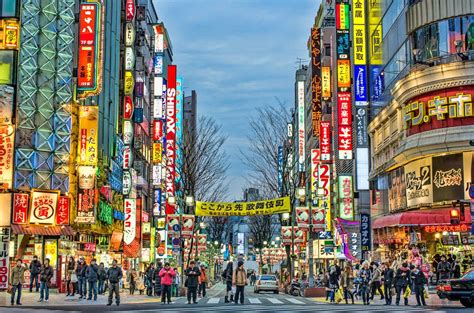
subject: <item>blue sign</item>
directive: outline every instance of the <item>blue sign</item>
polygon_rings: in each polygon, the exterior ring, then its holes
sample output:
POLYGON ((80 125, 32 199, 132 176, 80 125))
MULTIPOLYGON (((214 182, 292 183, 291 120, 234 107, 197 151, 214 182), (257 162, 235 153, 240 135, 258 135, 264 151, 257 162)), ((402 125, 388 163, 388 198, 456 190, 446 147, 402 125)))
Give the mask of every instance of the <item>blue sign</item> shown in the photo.
POLYGON ((125 214, 123 212, 117 211, 119 210, 114 209, 113 214, 113 218, 120 221, 124 221, 125 219, 125 214))
POLYGON ((371 95, 373 100, 378 100, 381 96, 384 90, 384 78, 382 74, 381 73, 381 66, 372 66, 371 73, 372 94, 371 95))
POLYGON ((173 230, 173 231, 178 232, 180 229, 180 225, 176 224, 172 226, 173 230))
POLYGON ((154 195, 153 212, 153 216, 159 216, 161 215, 162 191, 161 189, 155 189, 154 191, 154 195))
POLYGON ((354 74, 355 86, 354 90, 355 98, 355 105, 358 106, 366 106, 368 101, 367 96, 367 67, 364 65, 354 65, 354 74))

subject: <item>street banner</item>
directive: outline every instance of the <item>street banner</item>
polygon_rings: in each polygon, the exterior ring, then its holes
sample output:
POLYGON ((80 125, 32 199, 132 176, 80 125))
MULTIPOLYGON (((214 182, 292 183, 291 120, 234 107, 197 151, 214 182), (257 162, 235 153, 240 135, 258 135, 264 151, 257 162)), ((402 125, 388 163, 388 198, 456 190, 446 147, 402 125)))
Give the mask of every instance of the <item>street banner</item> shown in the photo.
MULTIPOLYGON (((70 200, 68 196, 60 196, 58 202, 56 216, 56 225, 69 225, 70 213, 70 200)), ((110 219, 112 216, 112 214, 110 214, 110 219)))
POLYGON ((59 194, 59 192, 49 191, 32 191, 31 204, 30 223, 47 224, 53 224, 55 221, 55 216, 59 194))
POLYGON ((281 226, 281 236, 283 245, 291 245, 292 239, 291 241, 292 227, 290 226, 281 226))
POLYGON ((296 220, 298 227, 304 229, 309 228, 309 222, 310 218, 309 209, 308 207, 296 207, 295 210, 296 216, 296 220))
POLYGON ((168 202, 169 197, 174 196, 175 192, 176 164, 176 101, 176 72, 177 70, 176 65, 168 65, 168 78, 166 106, 166 145, 165 149, 166 153, 166 177, 165 182, 167 197, 166 207, 165 210, 166 214, 174 214, 176 207, 168 202))
POLYGON ((338 175, 338 191, 340 201, 339 204, 339 217, 348 220, 353 220, 354 216, 353 199, 353 183, 352 176, 346 175, 338 175))
POLYGON ((194 228, 195 220, 195 216, 193 215, 182 215, 182 219, 181 232, 182 236, 192 236, 194 228))
POLYGON ((284 213, 289 213, 291 208, 289 196, 282 198, 251 202, 228 203, 206 202, 196 201, 196 216, 240 216, 263 215, 268 215, 284 213))
POLYGON ((317 231, 321 231, 325 229, 325 217, 326 213, 324 207, 316 206, 317 207, 312 207, 311 213, 312 217, 312 221, 311 221, 313 229, 313 232, 317 231))
POLYGON ((98 106, 80 106, 79 111, 79 124, 78 157, 78 161, 79 165, 87 165, 96 166, 98 158, 98 119, 99 113, 98 106))
POLYGON ((95 189, 84 189, 78 188, 78 202, 76 219, 76 223, 81 224, 93 224, 95 221, 95 203, 96 205, 95 198, 95 189))
POLYGON ((313 27, 311 30, 311 64, 312 68, 311 87, 312 95, 311 106, 312 112, 311 116, 312 122, 313 136, 317 138, 320 132, 320 124, 322 116, 322 91, 321 68, 321 32, 319 28, 313 27))
POLYGON ((124 198, 124 210, 125 214, 124 229, 124 233, 123 240, 126 245, 128 245, 132 243, 135 238, 136 232, 136 199, 130 199, 126 198, 125 200, 124 198))

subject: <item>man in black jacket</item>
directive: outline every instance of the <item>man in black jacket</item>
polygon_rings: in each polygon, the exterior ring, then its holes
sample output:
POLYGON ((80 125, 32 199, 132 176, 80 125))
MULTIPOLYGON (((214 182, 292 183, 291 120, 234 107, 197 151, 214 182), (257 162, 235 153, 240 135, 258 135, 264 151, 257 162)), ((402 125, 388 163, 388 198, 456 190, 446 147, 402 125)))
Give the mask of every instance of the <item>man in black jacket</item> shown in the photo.
POLYGON ((197 295, 198 279, 201 274, 201 273, 199 269, 200 268, 195 265, 195 261, 190 261, 189 266, 186 271, 186 273, 185 273, 187 277, 186 282, 187 292, 187 296, 188 304, 191 304, 191 296, 194 304, 197 304, 197 295))
POLYGON ((113 299, 113 295, 115 292, 115 297, 117 306, 119 306, 120 302, 120 297, 119 282, 123 275, 122 270, 117 264, 117 260, 113 260, 112 267, 109 268, 107 272, 107 277, 109 281, 109 289, 108 306, 112 305, 113 299))
POLYGON ((392 303, 392 298, 391 289, 393 285, 394 281, 394 272, 392 268, 391 269, 390 264, 388 261, 387 263, 383 265, 383 270, 384 290, 385 300, 386 304, 384 305, 391 305, 392 303))
MULTIPOLYGON (((411 281, 410 276, 410 271, 406 262, 404 262, 401 267, 397 269, 395 277, 396 299, 396 305, 399 305, 402 292, 404 295, 406 288, 410 285, 411 281)), ((408 303, 408 298, 404 296, 404 303, 407 307, 408 303)))
POLYGON ((155 268, 153 263, 152 263, 147 270, 145 275, 146 281, 145 286, 146 284, 146 292, 147 296, 152 296, 154 287, 153 286, 153 282, 155 274, 155 268))
POLYGON ((425 276, 423 272, 417 267, 412 271, 411 277, 414 283, 415 293, 417 302, 417 306, 421 306, 422 303, 424 307, 426 304, 424 296, 424 285, 425 285, 427 281, 425 276), (420 302, 421 299, 421 304, 420 302))
POLYGON ((156 269, 154 273, 155 287, 155 296, 161 297, 161 290, 162 292, 161 283, 161 278, 159 275, 160 272, 163 267, 161 262, 157 262, 157 264, 156 269))
POLYGON ((80 296, 79 299, 81 299, 86 298, 87 294, 87 284, 86 275, 87 265, 85 260, 84 257, 81 257, 78 264, 76 269, 76 273, 78 280, 78 291, 80 296))
POLYGON ((86 278, 88 283, 89 291, 88 297, 87 300, 91 300, 92 298, 92 292, 94 295, 94 301, 98 300, 97 299, 97 282, 99 277, 98 273, 99 269, 96 263, 96 259, 92 259, 91 264, 87 267, 86 274, 86 278))
POLYGON ((30 287, 29 291, 32 292, 33 282, 35 282, 36 293, 37 292, 39 291, 40 282, 39 284, 39 276, 41 268, 41 263, 38 259, 36 255, 35 257, 34 255, 33 260, 30 264, 29 268, 30 274, 30 287))

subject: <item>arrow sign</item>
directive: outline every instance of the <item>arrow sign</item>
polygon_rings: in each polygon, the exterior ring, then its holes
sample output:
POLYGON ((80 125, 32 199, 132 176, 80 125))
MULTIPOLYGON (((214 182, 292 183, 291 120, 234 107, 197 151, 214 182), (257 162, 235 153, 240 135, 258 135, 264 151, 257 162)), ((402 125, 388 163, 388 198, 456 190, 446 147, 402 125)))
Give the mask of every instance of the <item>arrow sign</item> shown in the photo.
POLYGON ((129 96, 125 96, 124 99, 123 117, 128 120, 132 118, 134 107, 134 105, 131 97, 129 96))

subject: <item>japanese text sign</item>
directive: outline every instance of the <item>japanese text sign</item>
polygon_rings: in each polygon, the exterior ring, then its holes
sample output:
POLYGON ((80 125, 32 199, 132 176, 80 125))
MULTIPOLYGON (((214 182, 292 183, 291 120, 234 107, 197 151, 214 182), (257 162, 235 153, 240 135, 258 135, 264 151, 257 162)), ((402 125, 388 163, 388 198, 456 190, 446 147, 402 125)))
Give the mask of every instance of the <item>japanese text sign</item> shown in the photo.
POLYGON ((125 215, 124 228, 124 233, 123 240, 126 245, 128 245, 132 243, 135 238, 136 232, 136 199, 131 199, 128 198, 124 199, 124 211, 125 215))
POLYGON ((340 198, 339 207, 339 217, 346 220, 352 220, 354 216, 353 199, 353 185, 352 176, 344 175, 339 175, 338 178, 339 200, 340 198))
POLYGON ((331 155, 331 137, 330 122, 328 121, 325 121, 321 122, 320 140, 321 158, 322 161, 329 161, 331 158, 330 153, 331 155))
POLYGON ((58 202, 57 210, 56 215, 56 225, 69 225, 70 202, 70 200, 68 196, 60 196, 58 202))
POLYGON ((261 201, 251 202, 225 203, 217 203, 196 201, 196 216, 239 216, 262 215, 269 215, 289 212, 291 207, 289 197, 261 201))
POLYGON ((53 224, 55 221, 55 216, 59 194, 59 192, 52 192, 32 191, 31 206, 30 219, 30 223, 47 224, 53 224))
POLYGON ((29 204, 29 195, 25 193, 15 193, 13 196, 13 212, 12 223, 15 224, 27 224, 28 222, 28 216, 27 216, 29 204))

